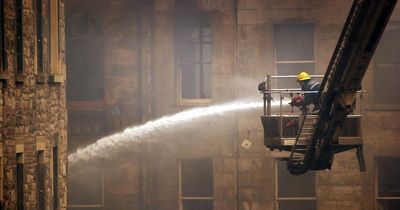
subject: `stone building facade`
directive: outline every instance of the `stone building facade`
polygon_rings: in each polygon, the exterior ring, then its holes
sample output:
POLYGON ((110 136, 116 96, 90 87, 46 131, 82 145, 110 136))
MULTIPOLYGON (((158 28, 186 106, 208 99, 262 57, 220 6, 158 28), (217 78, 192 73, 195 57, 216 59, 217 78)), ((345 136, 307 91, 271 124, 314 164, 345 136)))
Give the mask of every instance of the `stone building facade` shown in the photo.
MULTIPOLYGON (((112 134, 132 125, 139 125, 188 109, 250 99, 262 102, 262 97, 257 91, 257 85, 267 74, 278 75, 295 74, 301 70, 307 70, 314 74, 324 74, 352 3, 350 0, 208 0, 71 0, 66 2, 68 83, 69 152, 72 153, 106 135, 112 134)), ((354 151, 337 154, 331 171, 310 172, 300 177, 291 177, 280 159, 288 153, 267 150, 263 144, 263 129, 259 118, 263 108, 212 116, 161 129, 124 150, 116 150, 111 146, 101 152, 102 159, 69 168, 69 208, 74 209, 134 209, 185 210, 190 209, 247 210, 300 209, 330 209, 355 210, 398 209, 400 200, 399 188, 400 154, 398 150, 400 94, 388 90, 398 90, 399 44, 400 5, 397 5, 363 82, 365 91, 359 112, 363 115, 362 128, 367 172, 360 172, 354 151), (251 147, 241 146, 243 142, 252 142, 251 147)), ((288 88, 297 85, 289 80, 275 85, 279 88, 288 88)))
POLYGON ((0 48, 1 56, 0 61, 1 89, 0 104, 1 160, 0 191, 1 209, 67 209, 67 130, 66 86, 65 41, 64 0, 1 0, 0 5, 1 26, 0 35, 0 48))

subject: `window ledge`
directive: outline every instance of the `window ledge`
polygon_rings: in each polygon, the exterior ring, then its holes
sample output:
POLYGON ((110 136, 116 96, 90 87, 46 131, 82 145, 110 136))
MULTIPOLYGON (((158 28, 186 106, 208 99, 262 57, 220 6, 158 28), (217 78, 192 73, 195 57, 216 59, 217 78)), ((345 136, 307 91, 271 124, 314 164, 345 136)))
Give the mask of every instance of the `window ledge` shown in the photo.
POLYGON ((213 102, 212 101, 211 99, 179 99, 178 101, 178 105, 186 106, 199 105, 209 105, 213 102))
POLYGON ((49 81, 50 83, 59 84, 64 82, 65 81, 65 77, 62 75, 58 75, 54 74, 56 75, 50 75, 49 77, 49 81))
POLYGON ((45 83, 46 79, 46 77, 44 75, 40 74, 36 76, 36 83, 42 84, 45 83))
POLYGON ((370 104, 365 107, 366 110, 371 112, 376 111, 388 111, 386 112, 395 111, 400 111, 400 104, 370 104))
POLYGON ((2 81, 6 81, 10 79, 9 73, 5 71, 1 71, 0 74, 0 80, 2 81))
POLYGON ((18 73, 17 75, 16 73, 15 82, 18 83, 24 83, 26 76, 24 74, 20 73, 18 73))
POLYGON ((400 200, 400 197, 398 196, 389 196, 385 197, 376 197, 377 200, 400 200))

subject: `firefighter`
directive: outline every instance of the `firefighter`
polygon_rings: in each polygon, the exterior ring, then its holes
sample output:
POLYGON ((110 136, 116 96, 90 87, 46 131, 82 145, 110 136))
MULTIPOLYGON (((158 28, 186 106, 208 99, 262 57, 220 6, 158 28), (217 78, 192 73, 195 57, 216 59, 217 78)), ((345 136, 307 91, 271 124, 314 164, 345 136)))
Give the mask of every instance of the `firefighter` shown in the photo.
MULTIPOLYGON (((311 104, 315 105, 314 106, 312 110, 312 114, 316 114, 319 110, 319 102, 318 93, 316 92, 314 93, 304 93, 304 95, 300 95, 300 94, 292 98, 291 102, 289 103, 291 106, 295 106, 300 108, 300 109, 303 113, 307 110, 308 110, 307 106, 311 104)), ((300 85, 302 91, 319 91, 320 87, 320 83, 318 81, 312 80, 310 76, 307 72, 303 71, 304 72, 300 72, 297 76, 297 81, 300 85)), ((298 124, 298 119, 293 119, 295 120, 291 120, 285 125, 288 127, 293 126, 297 126, 298 124)))
MULTIPOLYGON (((292 106, 296 106, 303 110, 307 109, 307 105, 313 104, 314 106, 312 112, 316 112, 319 111, 319 104, 318 93, 316 92, 314 93, 304 93, 304 96, 299 95, 293 98, 291 102, 289 104, 292 106)), ((304 72, 300 72, 297 76, 297 81, 300 85, 302 91, 319 91, 320 87, 320 83, 317 81, 313 80, 307 72, 303 71, 304 72)))

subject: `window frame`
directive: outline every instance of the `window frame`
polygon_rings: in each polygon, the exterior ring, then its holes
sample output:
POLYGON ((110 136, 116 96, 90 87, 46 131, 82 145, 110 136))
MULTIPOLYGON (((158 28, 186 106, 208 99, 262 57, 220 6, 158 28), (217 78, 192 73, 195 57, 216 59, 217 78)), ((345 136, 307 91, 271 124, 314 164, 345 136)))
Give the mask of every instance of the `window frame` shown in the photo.
POLYGON ((43 9, 46 9, 47 6, 43 8, 43 0, 35 0, 34 2, 35 14, 35 21, 36 27, 35 36, 36 34, 35 43, 36 47, 35 62, 35 72, 40 75, 42 75, 45 73, 44 52, 44 23, 45 19, 43 16, 43 9))
POLYGON ((374 202, 376 210, 379 210, 379 201, 390 200, 396 200, 400 201, 400 195, 398 196, 379 196, 379 160, 384 159, 389 159, 393 158, 395 159, 399 159, 399 163, 400 161, 400 156, 378 156, 380 157, 375 157, 374 164, 374 179, 375 185, 374 183, 375 188, 374 192, 375 202, 374 202))
MULTIPOLYGON (((210 44, 211 52, 211 62, 206 62, 202 59, 198 62, 191 63, 187 63, 181 60, 181 52, 176 51, 175 56, 176 56, 175 61, 175 66, 177 77, 177 84, 176 88, 177 96, 177 101, 178 105, 206 105, 211 104, 212 100, 212 86, 213 64, 213 50, 214 46, 213 37, 213 27, 209 24, 195 24, 191 25, 177 26, 176 25, 175 32, 183 30, 188 28, 193 29, 198 28, 200 29, 199 38, 199 42, 191 42, 191 44, 195 43, 199 44, 200 48, 200 57, 202 58, 203 46, 205 44, 210 44), (204 72, 203 65, 210 65, 210 94, 209 98, 192 98, 194 99, 183 98, 182 94, 183 84, 182 71, 183 73, 182 64, 188 64, 195 65, 199 64, 203 67, 200 70, 202 74, 204 72), (203 39, 202 32, 205 28, 209 28, 211 33, 211 41, 204 41, 203 39)), ((175 39, 182 35, 175 34, 175 39)), ((201 88, 202 84, 200 84, 199 89, 201 88)))
POLYGON ((48 50, 49 73, 50 76, 48 80, 52 83, 60 83, 64 82, 66 77, 64 72, 63 72, 61 67, 60 44, 60 0, 48 0, 49 4, 49 36, 48 41, 49 39, 48 45, 49 49, 48 50))
POLYGON ((16 151, 15 155, 16 159, 15 172, 15 181, 16 187, 15 185, 16 201, 16 209, 21 210, 19 209, 24 209, 25 203, 25 191, 24 187, 25 183, 25 161, 24 146, 23 144, 19 144, 17 145, 16 146, 16 151), (22 175, 22 181, 18 179, 20 175, 21 177, 22 175), (20 192, 21 193, 23 194, 21 196, 20 192), (21 171, 20 167, 22 167, 21 171), (21 174, 17 173, 20 172, 21 174), (19 185, 22 184, 22 186, 19 185))
POLYGON ((16 55, 15 60, 15 72, 18 76, 24 73, 24 48, 23 44, 24 40, 24 16, 23 12, 24 2, 23 0, 16 0, 15 3, 15 51, 16 55), (18 4, 20 3, 21 5, 18 4))
POLYGON ((280 178, 279 169, 279 161, 286 161, 281 159, 283 158, 275 158, 274 164, 275 166, 275 210, 280 210, 279 207, 279 202, 282 201, 313 201, 317 202, 317 175, 314 171, 313 173, 315 173, 314 185, 315 189, 315 196, 313 197, 303 196, 305 197, 280 197, 279 194, 279 185, 278 187, 279 181, 279 176, 280 178))
POLYGON ((4 144, 0 143, 0 205, 3 205, 4 203, 4 164, 3 149, 3 145, 4 144))
POLYGON ((183 205, 183 201, 186 200, 211 200, 214 204, 214 189, 213 190, 213 196, 183 196, 183 194, 182 190, 183 186, 182 167, 182 161, 199 160, 211 161, 212 167, 212 169, 211 174, 212 172, 213 185, 212 187, 214 188, 214 180, 215 175, 214 174, 215 168, 215 164, 213 158, 182 158, 178 160, 178 163, 179 187, 178 191, 179 195, 179 210, 184 210, 183 205))
POLYGON ((5 71, 6 69, 6 59, 7 61, 6 55, 5 38, 6 40, 5 31, 5 27, 4 27, 6 19, 5 21, 4 11, 5 13, 4 5, 4 1, 2 0, 0 2, 0 71, 5 71))
POLYGON ((45 207, 45 189, 46 175, 45 152, 45 148, 42 148, 38 149, 37 147, 36 159, 37 163, 36 168, 37 172, 36 173, 37 177, 36 181, 37 189, 36 197, 37 201, 37 208, 40 209, 44 209, 45 207))
POLYGON ((68 78, 67 83, 67 100, 78 102, 76 103, 85 102, 96 103, 100 104, 106 99, 106 84, 105 69, 103 64, 105 60, 104 47, 104 38, 103 29, 99 23, 94 17, 85 15, 82 11, 76 13, 72 12, 68 16, 70 23, 70 27, 75 29, 68 30, 69 34, 66 38, 66 46, 69 50, 66 51, 66 61, 68 64, 66 68, 65 76, 68 78), (84 28, 84 33, 76 29, 78 28, 84 28), (87 81, 95 81, 95 83, 87 83, 87 81))
MULTIPOLYGON (((391 66, 395 65, 400 67, 400 60, 396 63, 378 63, 376 59, 373 57, 371 61, 370 68, 371 73, 370 75, 366 74, 366 79, 369 81, 365 83, 365 84, 370 92, 368 95, 368 100, 369 102, 366 107, 367 110, 376 111, 400 111, 400 103, 396 104, 390 104, 383 102, 379 103, 375 98, 375 94, 377 94, 375 88, 375 75, 379 70, 378 71, 378 66, 382 65, 383 66, 391 66)), ((400 26, 400 21, 395 21, 388 23, 388 24, 384 33, 390 30, 395 29, 399 30, 400 26)), ((383 34, 380 41, 382 41, 383 35, 385 34, 383 34)), ((375 50, 374 55, 378 52, 376 51, 375 50)))
MULTIPOLYGON (((102 169, 98 171, 100 171, 101 181, 101 199, 100 203, 84 204, 75 204, 71 202, 73 201, 69 201, 68 207, 73 208, 104 208, 105 206, 105 183, 104 170, 102 169)), ((68 179, 72 178, 69 175, 68 179)))
MULTIPOLYGON (((310 74, 317 74, 317 69, 315 69, 316 63, 316 43, 317 45, 316 38, 316 23, 312 21, 306 21, 302 22, 274 22, 272 25, 272 33, 273 55, 273 74, 276 75, 282 75, 280 74, 279 74, 278 65, 281 64, 313 64, 314 70, 313 72, 307 72, 310 74), (275 33, 275 26, 280 25, 300 25, 302 24, 311 24, 313 27, 313 32, 312 30, 313 36, 313 60, 278 60, 277 57, 277 41, 275 33)), ((278 83, 274 83, 276 84, 273 84, 274 88, 278 88, 278 83)), ((295 75, 299 72, 304 70, 306 69, 298 69, 298 71, 295 75)))
POLYGON ((59 157, 59 147, 58 145, 54 145, 52 148, 51 161, 51 168, 52 188, 52 204, 51 202, 52 209, 56 210, 59 209, 59 189, 58 187, 60 182, 59 177, 59 164, 60 166, 59 157))

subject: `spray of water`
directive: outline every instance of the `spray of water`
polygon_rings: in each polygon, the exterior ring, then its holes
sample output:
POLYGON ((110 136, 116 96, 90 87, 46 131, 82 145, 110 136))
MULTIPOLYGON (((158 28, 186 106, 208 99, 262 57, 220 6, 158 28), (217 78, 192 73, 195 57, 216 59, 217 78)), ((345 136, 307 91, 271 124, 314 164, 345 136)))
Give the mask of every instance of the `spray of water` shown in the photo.
MULTIPOLYGON (((184 123, 209 116, 227 113, 228 112, 243 111, 262 107, 264 103, 256 102, 240 102, 235 102, 205 107, 195 108, 177 113, 173 115, 163 117, 146 123, 142 125, 129 127, 120 132, 101 138, 94 143, 84 148, 78 149, 75 153, 68 155, 69 162, 73 163, 79 160, 84 160, 96 157, 103 157, 111 150, 117 150, 127 146, 128 143, 138 142, 139 141, 147 138, 164 129, 170 128, 173 126, 181 125, 184 123)), ((274 107, 275 106, 279 105, 279 102, 273 102, 274 107)))

